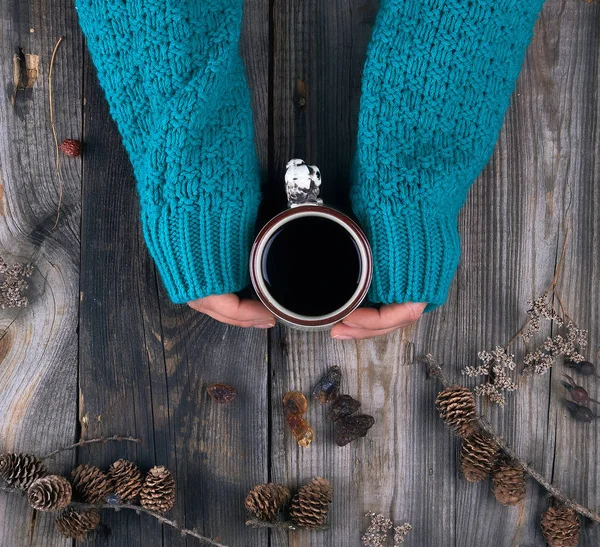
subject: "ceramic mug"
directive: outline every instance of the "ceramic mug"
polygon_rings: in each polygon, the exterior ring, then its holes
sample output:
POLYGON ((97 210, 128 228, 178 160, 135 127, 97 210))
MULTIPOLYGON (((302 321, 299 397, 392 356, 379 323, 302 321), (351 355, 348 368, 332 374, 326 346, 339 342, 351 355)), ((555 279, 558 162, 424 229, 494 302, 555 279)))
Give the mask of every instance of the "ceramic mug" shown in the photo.
POLYGON ((271 219, 261 230, 255 240, 250 254, 250 271, 253 287, 259 299, 281 322, 292 327, 307 330, 319 330, 329 328, 345 318, 361 304, 368 292, 372 276, 372 254, 367 238, 361 229, 352 219, 335 209, 325 206, 318 196, 321 183, 321 174, 317 167, 309 165, 297 158, 288 162, 285 180, 289 208, 271 219))

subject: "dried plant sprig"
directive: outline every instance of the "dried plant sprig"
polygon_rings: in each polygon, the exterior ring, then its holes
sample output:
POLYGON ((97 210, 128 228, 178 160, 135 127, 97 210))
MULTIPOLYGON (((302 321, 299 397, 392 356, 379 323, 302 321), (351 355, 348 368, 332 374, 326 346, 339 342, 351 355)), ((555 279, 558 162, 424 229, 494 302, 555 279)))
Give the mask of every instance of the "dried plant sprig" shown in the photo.
POLYGON ((31 264, 17 263, 10 266, 5 262, 4 258, 0 256, 0 309, 17 308, 22 308, 27 306, 29 302, 26 293, 28 286, 26 279, 30 277, 33 273, 33 267, 31 264))
POLYGON ((508 354, 507 349, 498 345, 492 352, 484 351, 479 352, 478 356, 482 363, 479 367, 466 366, 462 373, 469 377, 488 376, 488 381, 476 387, 475 393, 480 396, 486 396, 492 401, 504 407, 505 402, 504 391, 512 391, 516 390, 516 385, 513 380, 509 377, 508 372, 512 371, 516 368, 516 364, 514 360, 514 355, 508 354))
POLYGON ((560 327, 563 323, 563 319, 553 308, 548 301, 548 290, 531 302, 531 307, 527 312, 529 317, 529 321, 526 327, 521 334, 521 336, 525 342, 529 342, 534 334, 539 331, 541 327, 542 319, 556 322, 560 327))
MULTIPOLYGON (((507 457, 519 464, 528 475, 542 486, 552 496, 563 504, 580 514, 596 522, 600 523, 600 514, 597 513, 571 499, 525 461, 519 457, 513 449, 509 447, 502 437, 498 436, 490 424, 479 416, 477 423, 481 430, 489 434, 507 457)), ((430 353, 417 359, 417 362, 423 364, 427 367, 428 377, 438 379, 446 388, 456 384, 448 380, 442 368, 434 359, 430 353)))
POLYGON ((394 527, 394 547, 398 547, 402 543, 403 543, 406 538, 407 534, 412 530, 412 525, 409 523, 404 523, 404 524, 394 527))
POLYGON ((368 512, 365 516, 371 519, 371 523, 361 538, 362 544, 367 547, 383 547, 388 545, 389 535, 393 529, 393 546, 397 547, 404 542, 406 536, 412 527, 408 522, 394 527, 393 521, 381 514, 377 514, 373 512, 368 512))
POLYGON ((64 37, 59 36, 52 53, 49 67, 48 80, 48 90, 49 112, 50 121, 55 147, 55 167, 59 183, 59 196, 57 210, 57 215, 53 229, 55 229, 59 222, 61 207, 63 196, 63 181, 60 169, 60 159, 59 144, 54 120, 53 101, 53 69, 56 56, 59 47, 64 37))
POLYGON ((135 438, 131 436, 120 436, 116 435, 111 437, 100 437, 87 440, 83 440, 68 446, 60 448, 40 458, 42 461, 53 457, 60 453, 74 449, 85 445, 101 443, 118 442, 131 442, 139 444, 142 440, 139 438, 135 438))

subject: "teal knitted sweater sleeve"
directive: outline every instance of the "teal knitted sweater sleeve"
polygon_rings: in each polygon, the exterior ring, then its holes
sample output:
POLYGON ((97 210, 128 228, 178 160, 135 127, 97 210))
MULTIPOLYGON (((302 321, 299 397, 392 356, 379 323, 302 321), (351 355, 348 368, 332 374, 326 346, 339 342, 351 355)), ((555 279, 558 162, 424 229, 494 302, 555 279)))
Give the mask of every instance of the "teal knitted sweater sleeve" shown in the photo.
POLYGON ((239 44, 243 0, 135 0, 76 0, 79 19, 102 86, 133 166, 140 198, 143 233, 169 295, 174 302, 182 303, 209 295, 238 291, 248 284, 248 258, 260 196, 250 100, 239 44))
POLYGON ((465 201, 468 190, 491 156, 543 0, 382 0, 364 68, 357 147, 353 168, 353 207, 371 242, 375 261, 371 301, 383 303, 411 301, 428 303, 428 311, 444 303, 459 260, 458 212, 465 201))

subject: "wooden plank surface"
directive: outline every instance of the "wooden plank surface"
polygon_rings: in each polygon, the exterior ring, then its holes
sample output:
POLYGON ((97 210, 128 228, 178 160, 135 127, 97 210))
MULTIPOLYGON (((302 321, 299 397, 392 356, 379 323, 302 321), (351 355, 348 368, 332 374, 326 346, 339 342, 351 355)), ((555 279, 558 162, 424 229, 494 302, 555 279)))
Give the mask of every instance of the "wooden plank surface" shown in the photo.
MULTIPOLYGON (((179 494, 173 518, 231 546, 357 546, 370 509, 414 525, 406 546, 543 546, 538 520, 547 503, 542 490, 531 482, 522 508, 504 508, 495 502, 487 484, 469 485, 458 475, 458 444, 436 416, 433 404, 439 386, 424 379, 424 372, 412 364, 415 355, 431 350, 459 381, 461 368, 476 361, 477 351, 505 343, 523 322, 528 300, 540 293, 553 276, 568 218, 572 224, 563 282, 565 302, 577 320, 590 328, 591 358, 600 344, 599 292, 600 266, 600 123, 600 6, 573 0, 547 0, 493 159, 474 187, 460 220, 464 255, 447 304, 411 328, 384 338, 360 343, 331 341, 326 333, 303 333, 278 327, 270 333, 229 328, 168 301, 141 238, 133 175, 82 42, 71 1, 2 0, 2 103, 0 107, 0 250, 14 260, 32 259, 36 265, 29 309, 0 312, 0 449, 44 452, 81 438, 122 433, 142 436, 143 444, 97 446, 58 458, 52 469, 65 472, 78 461, 105 465, 122 456, 134 459, 143 467, 164 463, 176 476, 179 494), (253 484, 273 479, 294 488, 317 474, 331 479, 336 499, 327 531, 290 533, 249 530, 244 525, 243 496, 253 484), (313 403, 307 415, 316 432, 310 449, 297 448, 283 422, 280 399, 291 388, 308 393, 321 374, 334 363, 344 369, 343 391, 358 398, 377 421, 366 440, 337 448, 323 407, 313 403), (82 135, 86 147, 83 159, 63 161, 64 191, 61 220, 53 231, 58 196, 47 104, 49 58, 59 34, 65 37, 54 68, 55 114, 59 138, 82 135), (40 74, 32 89, 13 91, 13 54, 40 54, 40 74), (239 397, 230 408, 215 407, 205 395, 206 385, 219 380, 236 385, 239 397)), ((297 155, 321 167, 325 202, 347 210, 348 173, 355 139, 362 65, 378 5, 372 0, 247 1, 242 45, 252 96, 257 148, 265 187, 264 219, 284 204, 282 180, 286 161, 297 155)), ((496 427, 525 459, 580 501, 600 510, 597 452, 599 444, 598 424, 574 424, 563 410, 560 366, 547 376, 528 379, 503 410, 486 411, 496 427)), ((24 502, 0 496, 0 545, 10 547, 67 545, 52 531, 52 518, 31 513, 24 502)), ((98 546, 196 545, 142 515, 106 514, 105 526, 93 541, 98 546)), ((600 545, 600 528, 584 526, 581 546, 600 545)), ((600 384, 591 379, 580 382, 600 399, 600 384)))
MULTIPOLYGON (((76 434, 77 378, 77 320, 79 272, 79 242, 81 160, 62 161, 63 195, 60 220, 54 229, 59 200, 59 182, 54 169, 55 148, 49 121, 48 92, 48 77, 51 54, 59 35, 65 37, 54 66, 54 115, 58 138, 79 137, 82 123, 81 82, 82 47, 75 15, 70 2, 56 3, 56 10, 46 11, 40 2, 3 1, 1 10, 0 35, 0 77, 2 84, 0 108, 0 253, 10 262, 31 262, 36 266, 29 290, 30 306, 19 310, 0 310, 0 451, 34 451, 42 454, 73 442, 76 434), (37 75, 32 72, 24 90, 15 87, 14 68, 18 74, 37 66, 37 75)), ((0 497, 0 545, 11 547, 30 545, 64 546, 68 543, 54 533, 51 515, 35 514, 21 498, 8 498, 3 493, 0 497)), ((67 472, 75 456, 71 453, 63 455, 50 463, 50 470, 67 472)))

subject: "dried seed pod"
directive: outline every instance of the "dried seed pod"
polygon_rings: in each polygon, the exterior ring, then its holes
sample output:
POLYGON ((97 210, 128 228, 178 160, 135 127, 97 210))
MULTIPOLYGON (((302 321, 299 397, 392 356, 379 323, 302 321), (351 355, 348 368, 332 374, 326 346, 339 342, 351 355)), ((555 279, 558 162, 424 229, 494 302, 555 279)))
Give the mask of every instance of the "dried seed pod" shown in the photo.
POLYGON ((572 418, 576 421, 587 423, 591 422, 600 416, 595 415, 591 409, 587 407, 565 399, 563 399, 568 410, 572 418))
POLYGON ((225 384, 219 383, 215 383, 208 386, 206 391, 212 399, 216 402, 220 404, 228 404, 232 402, 235 398, 237 394, 236 390, 232 386, 225 384))
POLYGON ((573 361, 565 361, 565 366, 574 370, 575 370, 583 375, 588 376, 593 376, 600 377, 597 372, 594 364, 588 361, 575 362, 573 361))
POLYGON ((283 399, 283 404, 286 422, 294 435, 300 447, 308 447, 311 443, 313 439, 313 431, 306 421, 303 416, 307 409, 308 404, 306 398, 302 393, 295 391, 287 392, 283 399))
POLYGON ((572 399, 577 403, 583 404, 588 402, 592 402, 596 404, 600 404, 600 402, 594 399, 590 398, 588 392, 584 387, 577 384, 572 377, 566 374, 562 375, 567 378, 569 382, 561 382, 564 387, 569 391, 572 399))
POLYGON ((550 507, 542 516, 541 525, 543 536, 550 547, 575 547, 579 544, 580 526, 579 519, 577 513, 572 509, 565 507, 550 507))
POLYGON ((104 501, 111 489, 111 482, 107 475, 96 466, 86 465, 80 465, 71 472, 74 493, 75 497, 82 501, 92 504, 98 504, 104 501))
POLYGON ((354 413, 361 407, 361 403, 357 400, 348 395, 340 395, 337 399, 331 406, 328 416, 329 419, 334 422, 340 418, 347 416, 354 413))
POLYGON ((57 475, 49 475, 38 479, 32 483, 27 492, 27 496, 30 506, 39 511, 57 511, 63 509, 68 506, 71 501, 72 495, 72 487, 68 480, 61 476, 57 475))
POLYGON ((290 506, 290 515, 294 523, 300 527, 309 528, 317 528, 324 525, 328 515, 330 506, 332 502, 332 489, 328 480, 318 477, 312 480, 309 484, 302 486, 294 497, 290 506))
POLYGON ((73 158, 78 157, 81 153, 81 142, 77 140, 73 139, 65 139, 60 146, 61 151, 66 155, 73 158))
POLYGON ((501 460, 494 469, 492 480, 492 491, 497 500, 502 504, 507 506, 516 505, 524 499, 526 491, 525 482, 525 473, 521 465, 507 460, 501 460))
POLYGON ((46 475, 47 471, 45 466, 40 459, 35 456, 27 454, 20 454, 8 453, 0 455, 0 476, 9 486, 20 489, 25 490, 37 479, 46 475))
POLYGON ((140 504, 147 509, 162 513, 169 511, 173 507, 175 500, 175 481, 171 473, 163 466, 155 466, 148 471, 140 495, 140 504))
POLYGON ((499 448, 495 441, 487 434, 483 432, 479 432, 473 434, 465 439, 462 444, 460 452, 460 460, 461 470, 466 479, 470 482, 477 482, 485 480, 489 475, 493 468, 499 453, 499 448))
POLYGON ((468 436, 475 431, 477 420, 477 416, 475 399, 472 391, 465 387, 461 386, 452 386, 441 391, 436 398, 436 406, 440 416, 445 423, 452 428, 459 437, 464 438, 468 436))
POLYGON ((333 366, 322 376, 313 389, 312 394, 320 403, 325 404, 333 400, 337 397, 340 387, 342 374, 339 366, 333 366))
POLYGON ((144 478, 143 474, 134 463, 120 458, 109 467, 108 475, 112 483, 113 492, 117 495, 120 500, 125 501, 129 501, 134 500, 139 494, 143 484, 144 478))
POLYGON ((306 397, 301 392, 295 391, 291 391, 286 393, 282 400, 285 413, 299 414, 303 414, 307 411, 308 403, 306 397))
POLYGON ((285 504, 290 500, 291 495, 289 489, 282 485, 274 483, 256 485, 251 489, 245 499, 245 506, 258 520, 271 522, 274 521, 277 515, 285 504))
POLYGON ((56 528, 59 533, 65 537, 82 541, 86 539, 87 534, 97 528, 100 522, 100 514, 96 509, 86 510, 75 509, 72 507, 68 507, 56 521, 56 528))
POLYGON ((374 424, 375 421, 373 417, 369 415, 357 415, 355 416, 344 416, 336 421, 334 427, 334 439, 337 445, 341 447, 346 445, 355 439, 366 436, 369 430, 374 424))

